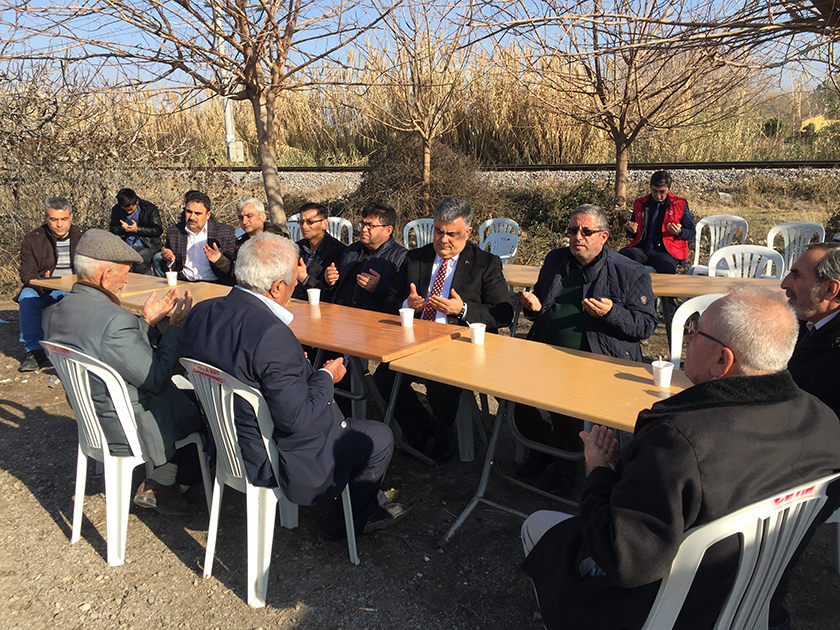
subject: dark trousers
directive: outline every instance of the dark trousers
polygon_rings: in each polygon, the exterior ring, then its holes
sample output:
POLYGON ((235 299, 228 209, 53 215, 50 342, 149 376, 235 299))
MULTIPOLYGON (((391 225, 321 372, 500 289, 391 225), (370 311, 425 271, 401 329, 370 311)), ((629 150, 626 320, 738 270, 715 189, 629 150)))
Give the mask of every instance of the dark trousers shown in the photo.
MULTIPOLYGON (((549 413, 549 421, 545 420, 538 409, 525 405, 516 404, 515 413, 516 426, 525 438, 559 449, 572 452, 578 452, 582 450, 582 443, 579 434, 583 427, 583 422, 579 419, 555 413, 549 413)), ((559 473, 574 475, 578 469, 575 461, 555 458, 555 468, 559 473)))
POLYGON ((675 274, 679 262, 670 253, 655 251, 645 252, 642 248, 634 246, 632 247, 626 247, 620 250, 619 253, 643 265, 647 265, 653 267, 658 273, 675 274))
MULTIPOLYGON (((336 443, 334 449, 335 460, 334 479, 335 483, 333 487, 340 490, 346 485, 349 486, 352 507, 354 526, 357 533, 361 533, 374 510, 379 508, 378 501, 378 493, 393 453, 393 436, 391 430, 381 422, 347 418, 348 425, 343 436, 336 443)), ((344 531, 344 519, 340 498, 333 501, 333 509, 321 527, 327 532, 333 534, 344 531)))
POLYGON ((142 263, 132 263, 130 271, 133 273, 143 274, 143 275, 147 274, 151 267, 152 258, 153 258, 156 252, 149 248, 144 247, 134 250, 142 257, 143 261, 142 263))

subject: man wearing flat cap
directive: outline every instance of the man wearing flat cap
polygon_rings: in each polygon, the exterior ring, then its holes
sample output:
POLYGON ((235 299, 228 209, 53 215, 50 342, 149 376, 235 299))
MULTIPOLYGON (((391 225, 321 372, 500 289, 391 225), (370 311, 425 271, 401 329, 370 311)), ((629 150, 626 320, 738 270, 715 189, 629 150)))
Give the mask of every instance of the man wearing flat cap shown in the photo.
MULTIPOLYGON (((183 326, 192 303, 189 292, 180 300, 174 287, 159 299, 153 292, 145 304, 141 318, 120 307, 119 298, 127 282, 131 264, 143 261, 139 254, 117 236, 104 230, 92 229, 84 234, 76 247, 74 265, 78 280, 62 301, 44 312, 45 339, 70 346, 111 366, 125 379, 135 416, 140 440, 144 453, 156 467, 152 475, 141 484, 134 498, 134 503, 170 515, 191 515, 199 511, 183 497, 180 485, 200 484, 200 471, 194 448, 175 450, 175 442, 200 429, 202 425, 198 408, 181 392, 171 384, 170 378, 181 354, 183 343, 183 326), (169 325, 161 336, 156 325, 171 311, 169 325)), ((130 450, 111 401, 104 386, 95 380, 91 382, 92 395, 113 456, 129 454, 130 450)))

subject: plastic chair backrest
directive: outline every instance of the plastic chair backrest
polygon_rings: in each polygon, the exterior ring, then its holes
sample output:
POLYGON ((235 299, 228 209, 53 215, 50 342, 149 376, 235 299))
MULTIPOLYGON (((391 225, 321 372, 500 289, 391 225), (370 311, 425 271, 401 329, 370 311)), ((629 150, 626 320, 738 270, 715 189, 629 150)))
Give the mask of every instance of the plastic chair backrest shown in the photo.
POLYGON ((411 221, 404 226, 403 235, 403 242, 406 248, 411 249, 410 242, 410 235, 413 230, 415 241, 415 248, 419 248, 433 242, 434 228, 433 219, 429 218, 422 218, 411 221))
POLYGON ((816 235, 818 243, 825 242, 825 230, 823 226, 810 222, 787 222, 775 226, 768 231, 767 246, 773 249, 776 236, 781 234, 783 238, 785 251, 784 256, 785 270, 789 270, 793 264, 816 235))
POLYGON ((342 241, 342 234, 345 228, 347 231, 347 240, 343 242, 348 245, 352 244, 354 235, 352 223, 348 219, 340 217, 328 217, 328 223, 327 232, 337 240, 342 241))
POLYGON ((694 267, 699 265, 703 228, 708 227, 710 240, 709 255, 721 248, 731 245, 738 227, 742 228, 741 243, 745 243, 748 233, 748 224, 746 220, 736 215, 712 215, 699 220, 696 225, 694 267))
POLYGON ((711 255, 708 266, 710 277, 714 277, 718 263, 723 261, 727 265, 730 277, 753 278, 767 277, 780 279, 784 272, 784 260, 781 254, 770 248, 756 245, 734 245, 719 249, 711 255), (775 272, 771 275, 766 274, 770 264, 774 264, 775 272))
POLYGON ((717 293, 715 294, 708 294, 688 299, 679 306, 674 313, 671 325, 671 357, 670 361, 674 364, 676 369, 680 369, 683 338, 684 336, 684 324, 693 314, 697 313, 702 314, 711 303, 727 294, 717 293))
POLYGON ((200 361, 185 358, 181 358, 180 362, 186 370, 188 378, 195 388, 195 393, 207 417, 217 448, 217 466, 221 465, 229 478, 238 482, 241 491, 248 482, 235 427, 234 401, 237 396, 241 398, 251 406, 259 424, 264 445, 276 479, 279 480, 279 458, 276 448, 270 438, 273 434, 273 425, 267 405, 260 392, 219 369, 200 361))
POLYGON ((41 346, 47 353, 64 387, 66 395, 77 420, 80 446, 85 454, 101 461, 110 456, 106 438, 96 411, 91 392, 90 381, 91 375, 97 378, 105 385, 133 456, 142 458, 143 454, 138 435, 135 418, 125 381, 118 372, 104 363, 68 346, 52 342, 42 341, 41 346))
POLYGON ((505 218, 495 218, 484 221, 479 227, 479 248, 484 250, 490 235, 499 233, 504 234, 511 234, 518 237, 519 231, 519 227, 517 223, 511 219, 505 218))
POLYGON ((485 247, 489 247, 489 252, 500 257, 504 265, 511 260, 517 251, 519 236, 509 233, 494 233, 489 235, 485 242, 485 247))
POLYGON ((739 564, 733 587, 715 625, 715 630, 766 628, 770 599, 794 552, 827 499, 826 490, 840 475, 831 475, 778 494, 687 532, 674 560, 669 574, 662 582, 655 601, 642 630, 673 628, 700 563, 707 549, 719 541, 733 535, 741 535, 742 541, 739 564))
POLYGON ((300 214, 298 213, 287 218, 287 226, 291 240, 295 242, 301 239, 302 235, 299 222, 300 220, 300 214))

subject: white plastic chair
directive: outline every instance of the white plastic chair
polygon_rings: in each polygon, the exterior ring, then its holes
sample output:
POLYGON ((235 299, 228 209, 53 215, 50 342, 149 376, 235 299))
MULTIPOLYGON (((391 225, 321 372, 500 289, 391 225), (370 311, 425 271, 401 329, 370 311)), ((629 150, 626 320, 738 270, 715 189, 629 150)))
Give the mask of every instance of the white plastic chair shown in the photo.
POLYGON ((433 242, 434 228, 433 219, 429 218, 422 218, 411 221, 404 226, 403 235, 403 240, 405 247, 411 249, 410 244, 410 235, 413 230, 415 239, 415 247, 419 248, 433 242))
MULTIPOLYGON (((495 218, 484 221, 479 227, 478 233, 479 239, 479 245, 480 249, 484 250, 489 237, 493 234, 511 234, 518 237, 519 231, 519 227, 517 223, 511 219, 505 218, 495 218)), ((491 248, 491 253, 495 253, 491 248)))
POLYGON ((825 242, 825 230, 823 226, 810 222, 787 222, 775 226, 769 230, 767 240, 767 247, 774 248, 776 236, 782 235, 784 243, 784 271, 788 271, 816 235, 818 243, 825 242))
POLYGON ((780 279, 784 271, 784 260, 781 254, 770 248, 756 245, 734 245, 719 249, 710 256, 708 267, 708 272, 710 277, 716 276, 719 263, 724 263, 728 270, 728 277, 755 278, 773 278, 780 279), (775 269, 773 274, 768 273, 771 263, 775 269))
POLYGON ((489 235, 485 242, 485 247, 489 247, 490 253, 498 255, 504 265, 512 260, 517 250, 519 237, 515 234, 503 233, 494 233, 489 235))
MULTIPOLYGON (((147 473, 151 473, 152 465, 143 454, 137 431, 134 414, 124 379, 111 367, 79 351, 60 344, 42 341, 42 345, 58 374, 78 424, 78 453, 71 544, 79 541, 83 514, 88 456, 103 463, 106 494, 107 563, 112 566, 124 565, 129 507, 133 496, 132 473, 136 466, 147 463, 147 473), (115 456, 111 454, 91 396, 89 373, 101 380, 106 387, 132 454, 128 456, 115 456)), ((206 496, 210 497, 210 476, 203 450, 203 441, 200 433, 193 433, 175 444, 177 449, 193 442, 198 450, 206 496)))
MULTIPOLYGON (((247 479, 244 460, 239 447, 234 418, 234 400, 238 396, 251 405, 259 424, 265 448, 275 476, 275 482, 279 477, 279 454, 272 440, 273 425, 267 405, 260 392, 218 369, 203 362, 182 358, 181 363, 184 367, 208 419, 217 447, 217 468, 213 492, 203 577, 210 578, 218 530, 220 508, 225 485, 246 494, 248 566, 247 571, 247 602, 250 607, 265 607, 276 511, 279 502, 281 525, 289 529, 297 527, 298 521, 297 505, 288 500, 279 487, 268 488, 254 486, 247 479)), ((342 496, 350 559, 353 564, 359 564, 352 515, 349 488, 345 487, 342 496)))
POLYGON ((715 294, 708 294, 688 299, 679 306, 674 313, 671 324, 671 357, 670 361, 674 364, 676 369, 680 369, 683 339, 684 335, 684 324, 693 314, 697 313, 702 314, 711 303, 727 294, 717 293, 715 294))
POLYGON ((296 242, 302 238, 302 235, 299 222, 300 220, 300 214, 298 213, 287 218, 287 227, 289 232, 290 238, 293 242, 296 242))
POLYGON ((327 232, 337 240, 342 241, 342 234, 345 229, 347 230, 347 240, 343 241, 348 245, 353 244, 353 236, 354 236, 352 223, 348 219, 340 217, 328 217, 328 223, 327 232))
MULTIPOLYGON (((748 225, 746 220, 741 217, 733 215, 713 215, 700 219, 696 224, 696 230, 694 252, 694 263, 686 272, 692 275, 708 275, 708 265, 699 265, 703 228, 708 226, 709 234, 709 256, 720 248, 732 245, 737 228, 741 227, 741 244, 745 243, 748 233, 748 225)), ((726 275, 726 269, 718 269, 717 275, 726 275)))
POLYGON ((733 535, 742 536, 740 560, 734 584, 715 626, 715 630, 737 629, 756 630, 768 627, 769 602, 791 557, 827 499, 826 490, 828 485, 837 479, 839 475, 831 475, 794 488, 758 502, 707 524, 688 531, 672 564, 670 573, 662 582, 655 601, 642 630, 660 630, 664 628, 673 628, 705 552, 717 542, 733 535))

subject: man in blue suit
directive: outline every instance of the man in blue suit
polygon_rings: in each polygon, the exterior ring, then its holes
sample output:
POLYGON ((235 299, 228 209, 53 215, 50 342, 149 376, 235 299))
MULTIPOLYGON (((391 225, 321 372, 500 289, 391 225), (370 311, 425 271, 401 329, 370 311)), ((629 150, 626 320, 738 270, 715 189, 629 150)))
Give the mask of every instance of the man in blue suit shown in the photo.
MULTIPOLYGON (((236 414, 237 435, 250 482, 262 487, 278 484, 291 502, 306 505, 334 500, 349 482, 356 531, 369 531, 386 527, 398 521, 406 513, 402 506, 386 503, 379 489, 393 452, 393 435, 383 423, 343 417, 333 399, 334 385, 346 373, 342 358, 330 360, 318 371, 311 366, 289 326, 293 317, 285 307, 297 283, 298 246, 284 237, 263 233, 249 240, 239 251, 235 272, 238 285, 225 297, 201 302, 189 313, 184 355, 213 365, 263 392, 274 424, 273 441, 278 449, 281 463, 280 479, 275 480, 253 411, 237 399, 236 414)), ((318 537, 326 543, 345 536, 340 501, 333 501, 334 509, 322 525, 318 537)))

